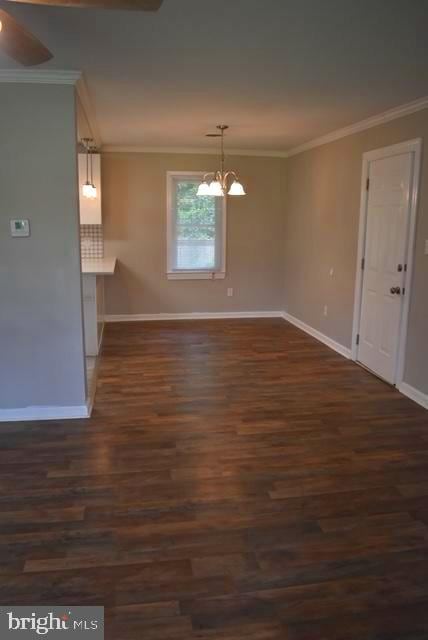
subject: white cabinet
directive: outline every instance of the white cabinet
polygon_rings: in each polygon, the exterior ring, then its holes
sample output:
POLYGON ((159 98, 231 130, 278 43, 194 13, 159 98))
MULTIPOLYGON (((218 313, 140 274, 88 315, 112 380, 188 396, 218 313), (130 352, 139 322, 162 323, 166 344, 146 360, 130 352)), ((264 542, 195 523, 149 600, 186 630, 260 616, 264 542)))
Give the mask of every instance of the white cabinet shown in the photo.
MULTIPOLYGON (((87 158, 85 153, 78 153, 79 185, 80 222, 81 225, 98 225, 102 224, 101 198, 101 169, 100 154, 92 154, 92 172, 93 182, 97 190, 97 194, 96 198, 92 199, 85 197, 82 193, 82 186, 87 182, 87 158)), ((91 158, 89 156, 89 181, 91 180, 90 169, 90 162, 91 158)))
POLYGON ((83 311, 84 321, 85 345, 86 356, 97 356, 101 343, 104 324, 104 279, 114 274, 116 266, 116 258, 111 258, 89 259, 82 259, 82 266, 83 311))

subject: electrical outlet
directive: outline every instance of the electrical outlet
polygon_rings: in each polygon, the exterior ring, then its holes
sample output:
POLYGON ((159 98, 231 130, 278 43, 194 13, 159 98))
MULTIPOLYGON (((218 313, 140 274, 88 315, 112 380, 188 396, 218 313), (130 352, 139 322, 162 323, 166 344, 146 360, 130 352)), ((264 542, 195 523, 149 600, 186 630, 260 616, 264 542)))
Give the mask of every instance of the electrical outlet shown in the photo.
POLYGON ((323 311, 323 315, 327 317, 328 315, 328 307, 329 306, 325 305, 323 311))
POLYGON ((228 297, 232 297, 233 295, 233 288, 228 288, 227 291, 227 295, 228 297))

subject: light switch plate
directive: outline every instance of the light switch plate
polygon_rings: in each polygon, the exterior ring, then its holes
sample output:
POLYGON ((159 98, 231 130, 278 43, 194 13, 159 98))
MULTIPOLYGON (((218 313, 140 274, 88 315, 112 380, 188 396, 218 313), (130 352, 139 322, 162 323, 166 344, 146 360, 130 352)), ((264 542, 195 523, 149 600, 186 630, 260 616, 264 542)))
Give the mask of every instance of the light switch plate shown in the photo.
POLYGON ((30 225, 28 219, 11 219, 10 222, 11 237, 30 237, 30 225))

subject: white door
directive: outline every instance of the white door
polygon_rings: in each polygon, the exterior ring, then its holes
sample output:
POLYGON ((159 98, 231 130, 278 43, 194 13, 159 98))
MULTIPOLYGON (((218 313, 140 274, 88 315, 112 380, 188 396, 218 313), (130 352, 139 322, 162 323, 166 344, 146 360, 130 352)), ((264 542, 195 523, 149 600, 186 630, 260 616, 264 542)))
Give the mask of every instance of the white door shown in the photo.
POLYGON ((369 162, 368 173, 369 177, 368 188, 366 230, 359 339, 357 355, 357 360, 381 377, 392 384, 396 382, 397 361, 399 350, 400 325, 402 320, 408 237, 410 219, 413 164, 413 152, 404 152, 399 154, 375 159, 369 162))

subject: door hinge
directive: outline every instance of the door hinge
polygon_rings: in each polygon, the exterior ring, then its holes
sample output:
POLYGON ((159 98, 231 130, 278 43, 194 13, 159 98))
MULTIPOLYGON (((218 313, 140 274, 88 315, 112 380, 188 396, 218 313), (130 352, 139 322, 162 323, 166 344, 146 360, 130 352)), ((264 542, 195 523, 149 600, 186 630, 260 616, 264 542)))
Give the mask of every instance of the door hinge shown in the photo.
POLYGON ((405 294, 405 289, 403 286, 402 293, 403 297, 405 294))
POLYGON ((361 335, 357 334, 356 339, 356 344, 359 345, 360 340, 360 336, 361 335))
POLYGON ((370 178, 368 177, 366 181, 366 189, 368 192, 370 185, 370 178))
POLYGON ((361 263, 361 269, 364 270, 365 268, 365 259, 363 256, 361 263))

